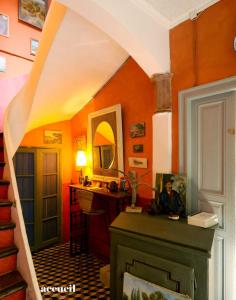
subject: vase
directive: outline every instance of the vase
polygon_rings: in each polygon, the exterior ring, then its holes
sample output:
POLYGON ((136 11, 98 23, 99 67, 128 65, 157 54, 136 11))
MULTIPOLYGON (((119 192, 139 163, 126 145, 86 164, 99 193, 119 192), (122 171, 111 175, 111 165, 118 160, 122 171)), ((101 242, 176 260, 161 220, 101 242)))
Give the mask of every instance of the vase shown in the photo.
POLYGON ((137 191, 136 187, 132 187, 132 196, 131 203, 131 207, 135 207, 136 202, 137 198, 137 191))

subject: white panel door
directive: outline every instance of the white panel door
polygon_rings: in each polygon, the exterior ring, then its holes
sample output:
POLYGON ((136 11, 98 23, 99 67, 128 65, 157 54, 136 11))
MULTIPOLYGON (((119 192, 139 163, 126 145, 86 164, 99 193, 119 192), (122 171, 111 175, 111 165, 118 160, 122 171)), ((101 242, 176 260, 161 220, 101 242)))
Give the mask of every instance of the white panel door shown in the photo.
POLYGON ((189 112, 192 116, 188 116, 188 134, 191 145, 187 145, 187 172, 190 177, 190 181, 191 201, 192 211, 197 210, 217 213, 219 220, 219 225, 216 231, 213 247, 213 256, 210 263, 210 287, 209 300, 235 300, 233 292, 235 284, 234 280, 235 262, 235 137, 234 133, 235 121, 235 97, 234 92, 230 92, 193 101, 189 112))

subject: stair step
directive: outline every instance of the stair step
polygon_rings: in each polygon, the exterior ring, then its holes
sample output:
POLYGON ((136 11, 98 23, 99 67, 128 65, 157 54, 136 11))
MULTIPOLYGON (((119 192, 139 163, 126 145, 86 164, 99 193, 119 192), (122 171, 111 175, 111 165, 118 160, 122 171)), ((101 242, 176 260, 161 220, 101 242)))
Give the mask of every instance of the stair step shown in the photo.
POLYGON ((26 299, 22 297, 25 296, 25 290, 27 286, 26 282, 24 280, 18 271, 15 270, 11 272, 0 276, 0 299, 3 300, 21 300, 26 299))
POLYGON ((3 133, 0 133, 0 146, 3 146, 3 133))
POLYGON ((2 199, 0 196, 0 203, 5 202, 11 202, 9 199, 5 197, 6 198, 3 197, 2 199))
POLYGON ((0 198, 0 222, 10 222, 11 218, 11 207, 13 203, 11 201, 5 200, 1 200, 0 198))
POLYGON ((0 297, 0 300, 25 300, 26 298, 26 290, 25 288, 20 290, 16 292, 15 292, 12 294, 6 295, 8 296, 3 296, 3 298, 0 297))
POLYGON ((0 179, 4 178, 3 177, 3 175, 5 164, 4 162, 0 161, 0 179))
POLYGON ((4 148, 1 144, 0 147, 0 161, 4 161, 4 148))
POLYGON ((0 186, 8 186, 10 183, 8 180, 0 179, 0 186))
POLYGON ((12 246, 14 243, 14 232, 15 224, 10 222, 0 222, 0 246, 1 248, 8 247, 12 246))
POLYGON ((13 229, 15 228, 15 224, 11 222, 0 222, 0 231, 4 230, 13 229))
POLYGON ((4 168, 2 167, 0 167, 0 179, 4 178, 3 177, 4 168))
POLYGON ((1 258, 14 254, 18 252, 18 248, 14 245, 13 246, 2 248, 0 248, 0 258, 1 258))
POLYGON ((0 179, 2 179, 2 177, 5 165, 5 162, 0 160, 0 179))
MULTIPOLYGON (((9 223, 11 219, 11 206, 14 204, 10 201, 5 199, 0 199, 0 222, 9 223)), ((1 248, 1 244, 0 246, 1 248)))
POLYGON ((0 222, 2 222, 7 223, 11 221, 11 205, 8 205, 10 204, 3 202, 2 204, 0 201, 0 222))
POLYGON ((11 201, 4 199, 0 199, 0 207, 11 207, 13 203, 11 201))
POLYGON ((10 247, 8 247, 1 249, 0 247, 0 275, 8 273, 16 269, 17 254, 18 250, 15 245, 10 247))
POLYGON ((0 199, 5 199, 3 198, 7 199, 8 197, 8 190, 9 184, 10 182, 6 180, 1 180, 0 178, 0 199))

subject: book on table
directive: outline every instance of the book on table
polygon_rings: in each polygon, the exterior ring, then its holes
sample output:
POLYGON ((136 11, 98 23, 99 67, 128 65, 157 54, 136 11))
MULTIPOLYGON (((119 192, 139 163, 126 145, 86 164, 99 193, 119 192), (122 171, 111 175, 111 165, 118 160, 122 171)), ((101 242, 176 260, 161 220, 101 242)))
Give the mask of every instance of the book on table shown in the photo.
POLYGON ((192 216, 188 216, 188 224, 191 225, 198 226, 206 228, 216 225, 218 222, 218 216, 215 214, 213 213, 201 212, 192 216))

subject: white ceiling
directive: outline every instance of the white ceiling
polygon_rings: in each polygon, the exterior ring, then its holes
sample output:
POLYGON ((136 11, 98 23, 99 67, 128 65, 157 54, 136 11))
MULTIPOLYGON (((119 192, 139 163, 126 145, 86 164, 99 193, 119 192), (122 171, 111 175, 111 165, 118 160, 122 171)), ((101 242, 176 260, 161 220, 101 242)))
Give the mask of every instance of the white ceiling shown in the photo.
POLYGON ((169 28, 171 28, 182 22, 195 16, 201 11, 221 0, 132 0, 134 4, 138 5, 141 8, 150 14, 154 17, 161 16, 169 28))
MULTIPOLYGON (((28 126, 28 130, 47 124, 69 119, 82 108, 113 75, 130 55, 135 59, 149 76, 153 74, 168 71, 169 61, 169 42, 168 29, 197 12, 218 1, 215 0, 96 0, 53 0, 65 5, 68 9, 56 35, 51 43, 51 47, 44 63, 32 101, 32 108, 28 126)), ((50 30, 50 23, 54 22, 49 13, 44 31, 50 30)), ((40 60, 40 48, 35 60, 40 60)))
POLYGON ((44 65, 34 98, 30 121, 29 129, 37 127, 41 125, 69 119, 83 107, 112 76, 128 57, 128 53, 124 50, 103 32, 99 30, 89 22, 74 12, 69 9, 66 14, 58 32, 57 33, 44 65))

